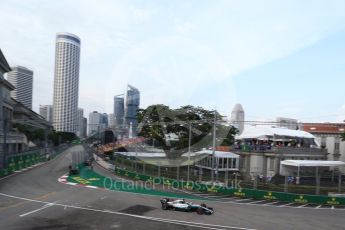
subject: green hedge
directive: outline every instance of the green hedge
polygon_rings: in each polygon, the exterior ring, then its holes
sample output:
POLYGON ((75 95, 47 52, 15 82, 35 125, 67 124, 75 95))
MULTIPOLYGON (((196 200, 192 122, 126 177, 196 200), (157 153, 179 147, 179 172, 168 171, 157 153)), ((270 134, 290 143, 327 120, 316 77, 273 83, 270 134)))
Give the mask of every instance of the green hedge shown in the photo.
POLYGON ((260 200, 284 201, 284 202, 304 204, 312 204, 335 205, 345 205, 345 198, 341 197, 331 197, 327 196, 307 195, 297 194, 278 192, 266 191, 262 190, 246 189, 242 189, 228 188, 220 186, 213 186, 205 184, 199 183, 188 183, 184 181, 179 181, 172 179, 168 179, 161 177, 154 177, 146 175, 140 174, 117 168, 115 171, 116 175, 124 176, 138 180, 146 181, 150 181, 156 183, 168 185, 174 185, 174 187, 185 188, 198 191, 205 192, 220 193, 226 195, 239 197, 244 198, 252 198, 260 200))

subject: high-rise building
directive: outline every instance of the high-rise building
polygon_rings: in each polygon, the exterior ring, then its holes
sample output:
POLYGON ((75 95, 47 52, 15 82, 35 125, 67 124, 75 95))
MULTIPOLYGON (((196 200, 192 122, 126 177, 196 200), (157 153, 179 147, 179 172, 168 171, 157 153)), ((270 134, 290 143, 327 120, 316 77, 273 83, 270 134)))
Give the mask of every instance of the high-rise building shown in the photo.
POLYGON ((78 128, 77 126, 77 131, 76 135, 79 137, 82 137, 83 127, 83 116, 84 110, 80 108, 78 108, 77 122, 78 128))
POLYGON ((123 124, 124 122, 124 95, 122 94, 114 97, 114 109, 115 125, 118 126, 123 124))
POLYGON ((82 133, 81 135, 82 137, 86 137, 87 135, 87 118, 83 117, 82 133))
POLYGON ((115 117, 113 113, 109 113, 111 114, 108 114, 108 126, 113 129, 114 129, 116 125, 115 121, 115 117))
POLYGON ((93 112, 89 114, 89 130, 88 134, 91 135, 95 133, 101 132, 108 128, 108 114, 104 113, 100 113, 96 111, 93 111, 93 112))
POLYGON ((58 33, 56 37, 55 71, 54 84, 53 111, 53 126, 57 131, 61 131, 77 133, 78 125, 77 121, 78 119, 78 101, 79 79, 80 51, 80 39, 75 35, 68 33, 58 33))
POLYGON ((89 114, 88 135, 93 135, 91 134, 98 133, 100 130, 100 123, 102 118, 102 114, 97 112, 98 111, 94 111, 90 113, 89 114))
POLYGON ((288 118, 278 117, 276 118, 277 126, 280 127, 287 128, 293 130, 297 130, 298 128, 298 121, 296 119, 288 118))
POLYGON ((25 106, 30 109, 32 109, 33 81, 33 71, 25 67, 19 66, 13 66, 15 67, 11 67, 12 71, 8 73, 7 79, 15 88, 11 93, 11 97, 21 103, 25 106))
POLYGON ((107 113, 103 113, 101 117, 101 128, 104 129, 108 128, 109 124, 108 114, 107 113))
POLYGON ((49 122, 51 123, 53 120, 53 109, 52 105, 40 105, 39 108, 39 114, 43 117, 49 122))
POLYGON ((241 104, 236 104, 233 109, 232 111, 230 120, 232 124, 233 125, 239 130, 239 134, 241 134, 243 132, 244 128, 245 114, 243 108, 241 104))
POLYGON ((128 85, 126 95, 125 114, 125 124, 129 127, 130 124, 132 124, 134 130, 136 130, 137 124, 137 113, 139 108, 140 102, 140 91, 136 88, 130 85, 128 85))

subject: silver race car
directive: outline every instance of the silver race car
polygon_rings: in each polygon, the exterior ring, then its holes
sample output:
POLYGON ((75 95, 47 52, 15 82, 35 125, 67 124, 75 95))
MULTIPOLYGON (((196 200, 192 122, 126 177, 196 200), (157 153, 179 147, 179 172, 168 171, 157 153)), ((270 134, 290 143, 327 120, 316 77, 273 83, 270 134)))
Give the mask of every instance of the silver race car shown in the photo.
POLYGON ((209 215, 213 214, 214 212, 213 208, 205 206, 207 205, 205 204, 194 204, 190 202, 187 202, 183 199, 178 199, 164 198, 160 200, 162 209, 165 210, 173 210, 191 212, 196 212, 200 215, 204 214, 209 215))

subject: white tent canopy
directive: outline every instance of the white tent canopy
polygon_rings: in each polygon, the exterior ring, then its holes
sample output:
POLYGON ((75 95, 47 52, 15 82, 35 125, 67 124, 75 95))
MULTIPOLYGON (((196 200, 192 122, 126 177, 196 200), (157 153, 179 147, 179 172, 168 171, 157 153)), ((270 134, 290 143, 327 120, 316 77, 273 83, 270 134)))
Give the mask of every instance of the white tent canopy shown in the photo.
POLYGON ((328 161, 310 160, 284 160, 286 161, 281 161, 281 165, 291 166, 300 167, 324 167, 341 166, 345 166, 345 162, 339 161, 328 161))
POLYGON ((293 130, 285 128, 278 127, 262 126, 246 125, 242 134, 236 137, 237 140, 246 139, 271 139, 276 136, 298 138, 315 139, 315 136, 307 132, 299 130, 293 130))
MULTIPOLYGON (((215 151, 214 154, 215 152, 215 157, 218 158, 234 158, 238 159, 239 157, 239 155, 237 154, 235 154, 231 152, 215 151)), ((198 154, 206 154, 211 155, 213 154, 213 150, 203 150, 195 153, 198 154)))

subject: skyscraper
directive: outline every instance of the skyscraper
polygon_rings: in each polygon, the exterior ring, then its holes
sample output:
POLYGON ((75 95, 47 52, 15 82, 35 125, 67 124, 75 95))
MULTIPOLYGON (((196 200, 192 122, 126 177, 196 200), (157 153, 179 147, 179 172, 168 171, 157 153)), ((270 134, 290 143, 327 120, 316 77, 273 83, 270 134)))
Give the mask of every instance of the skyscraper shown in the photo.
POLYGON ((236 104, 233 109, 231 115, 231 119, 230 119, 232 124, 239 130, 239 134, 241 134, 243 132, 244 128, 245 114, 243 108, 241 104, 236 104))
POLYGON ((124 95, 122 94, 114 97, 114 109, 115 125, 118 126, 123 124, 124 122, 124 95))
POLYGON ((58 33, 56 37, 55 71, 54 84, 53 111, 53 126, 57 131, 61 131, 77 133, 78 123, 77 125, 78 107, 79 74, 80 56, 80 39, 75 35, 68 33, 58 33))
POLYGON ((53 119, 53 109, 52 105, 40 105, 39 108, 39 114, 43 117, 49 122, 52 122, 53 121, 52 117, 53 119))
POLYGON ((89 114, 89 126, 88 131, 89 135, 91 135, 95 133, 97 133, 101 131, 101 128, 102 114, 97 112, 98 111, 94 111, 90 113, 89 114))
POLYGON ((33 85, 33 71, 25 67, 19 66, 13 66, 15 67, 11 67, 12 71, 8 73, 7 79, 15 88, 11 93, 11 97, 13 98, 24 105, 30 109, 32 109, 32 105, 33 85))
POLYGON ((77 133, 76 133, 78 137, 82 137, 83 129, 83 114, 84 110, 80 108, 78 108, 77 123, 77 133))
POLYGON ((137 113, 139 108, 140 102, 140 91, 136 88, 130 85, 128 85, 126 96, 125 116, 125 123, 129 126, 132 122, 133 128, 134 129, 136 129, 137 123, 137 113))
POLYGON ((114 129, 116 124, 115 121, 115 117, 113 113, 109 113, 111 114, 108 114, 108 126, 113 129, 114 129))
POLYGON ((88 134, 90 135, 101 132, 108 128, 108 114, 104 113, 100 113, 96 111, 92 111, 94 112, 89 113, 89 127, 88 134))
POLYGON ((87 118, 83 117, 82 134, 81 135, 82 137, 86 137, 87 135, 87 118))

